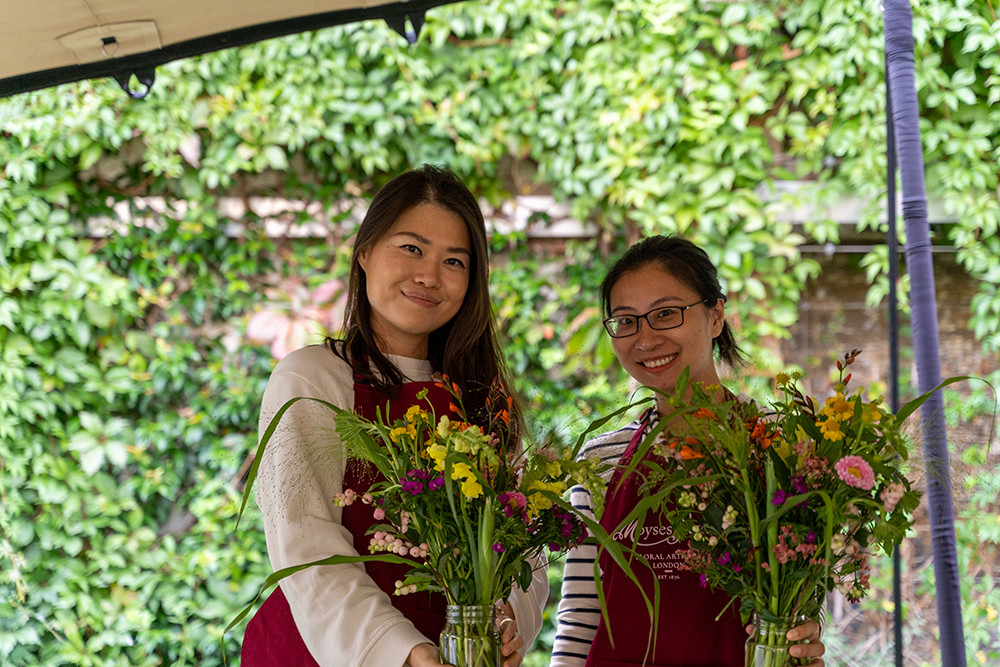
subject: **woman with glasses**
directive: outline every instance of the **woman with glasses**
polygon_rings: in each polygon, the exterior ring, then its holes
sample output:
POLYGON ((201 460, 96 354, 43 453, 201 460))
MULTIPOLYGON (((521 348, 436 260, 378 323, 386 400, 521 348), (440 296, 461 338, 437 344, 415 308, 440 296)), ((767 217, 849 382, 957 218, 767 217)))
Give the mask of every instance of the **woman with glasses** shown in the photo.
MULTIPOLYGON (((601 557, 602 584, 610 627, 605 627, 593 574, 597 547, 585 545, 567 554, 551 667, 623 667, 627 665, 743 667, 746 636, 736 605, 732 605, 715 621, 730 600, 727 594, 702 587, 695 574, 678 570, 673 556, 680 546, 667 529, 646 526, 639 537, 635 547, 649 562, 655 562, 660 595, 656 641, 652 655, 646 656, 652 629, 641 594, 609 558, 601 557)), ((688 369, 690 381, 716 387, 719 403, 732 396, 721 384, 715 358, 731 367, 743 363, 743 355, 725 318, 726 296, 722 293, 716 268, 703 250, 681 237, 654 236, 629 248, 607 274, 600 288, 605 326, 620 364, 639 383, 672 395, 681 372, 688 369)), ((665 406, 660 394, 655 405, 626 427, 598 436, 586 444, 579 456, 615 463, 629 458, 644 436, 655 427, 665 406)), ((609 472, 602 525, 610 534, 638 503, 641 484, 633 479, 620 480, 621 467, 609 472)), ((788 632, 790 640, 807 640, 791 649, 792 656, 811 659, 810 667, 822 667, 824 647, 818 638, 819 624, 811 621, 788 632)), ((592 505, 590 494, 580 486, 571 490, 572 505, 589 513, 592 505)), ((624 529, 623 540, 631 547, 634 530, 624 529)))

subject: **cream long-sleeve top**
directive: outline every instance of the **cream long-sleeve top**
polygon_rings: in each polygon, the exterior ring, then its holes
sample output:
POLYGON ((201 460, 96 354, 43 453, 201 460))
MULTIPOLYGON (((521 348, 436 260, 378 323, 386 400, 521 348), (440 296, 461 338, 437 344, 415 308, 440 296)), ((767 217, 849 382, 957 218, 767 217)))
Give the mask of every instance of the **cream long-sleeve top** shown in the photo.
MULTIPOLYGON (((301 400, 292 405, 282 417, 261 458, 257 482, 257 500, 262 512, 268 553, 273 570, 318 560, 335 554, 356 555, 351 534, 341 523, 342 510, 330 501, 342 489, 347 457, 338 443, 333 412, 315 401, 301 400)), ((436 644, 437 638, 425 637, 397 610, 360 564, 310 567, 282 580, 280 584, 304 642, 321 667, 402 667, 413 647, 422 643, 436 644)), ((302 396, 320 398, 346 410, 354 408, 354 378, 350 365, 319 344, 294 351, 277 364, 267 384, 261 406, 259 434, 263 434, 275 414, 290 399, 302 396)), ((510 601, 526 651, 540 630, 548 583, 544 567, 539 567, 527 592, 514 585, 510 601)), ((409 381, 430 381, 432 370, 429 361, 395 356, 388 357, 409 381)))

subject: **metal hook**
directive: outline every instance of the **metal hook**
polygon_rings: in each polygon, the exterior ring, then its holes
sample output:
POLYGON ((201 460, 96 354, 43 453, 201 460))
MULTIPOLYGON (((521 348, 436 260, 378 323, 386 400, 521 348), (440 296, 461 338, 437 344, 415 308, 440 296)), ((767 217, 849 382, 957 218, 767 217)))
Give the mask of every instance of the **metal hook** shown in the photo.
POLYGON ((102 42, 101 53, 106 57, 112 57, 117 54, 120 47, 120 44, 114 36, 102 38, 102 42), (109 50, 109 46, 114 48, 109 50))
POLYGON ((421 11, 415 15, 409 14, 391 16, 384 19, 391 28, 406 39, 409 44, 415 44, 418 40, 419 34, 424 23, 425 12, 421 11))
POLYGON ((138 72, 122 72, 114 74, 113 77, 118 83, 121 88, 133 99, 142 99, 148 95, 155 81, 155 69, 138 72), (133 90, 130 85, 133 76, 142 84, 145 86, 145 90, 133 90))

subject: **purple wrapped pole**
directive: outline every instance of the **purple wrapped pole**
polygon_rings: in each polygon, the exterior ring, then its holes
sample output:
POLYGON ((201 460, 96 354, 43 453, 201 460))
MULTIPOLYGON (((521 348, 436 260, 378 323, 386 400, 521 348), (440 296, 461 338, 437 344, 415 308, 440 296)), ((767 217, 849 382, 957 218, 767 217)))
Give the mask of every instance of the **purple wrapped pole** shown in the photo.
MULTIPOLYGON (((912 28, 912 12, 909 0, 883 0, 887 78, 890 90, 902 193, 902 209, 906 233, 905 257, 910 280, 910 296, 914 351, 918 375, 919 390, 922 394, 936 387, 941 381, 935 290, 914 67, 914 44, 912 28)), ((931 530, 931 542, 934 565, 942 667, 965 667, 966 663, 954 521, 943 398, 941 392, 936 392, 921 408, 922 433, 927 475, 927 501, 931 530)))

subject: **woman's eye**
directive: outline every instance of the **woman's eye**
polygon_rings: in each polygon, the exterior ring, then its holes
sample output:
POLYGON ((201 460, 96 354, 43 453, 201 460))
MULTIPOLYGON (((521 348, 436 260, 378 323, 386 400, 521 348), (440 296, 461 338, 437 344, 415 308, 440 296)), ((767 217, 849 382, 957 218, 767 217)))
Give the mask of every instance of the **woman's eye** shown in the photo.
POLYGON ((465 263, 461 259, 455 258, 450 258, 445 261, 446 265, 447 264, 461 268, 465 268, 465 263))
POLYGON ((672 308, 668 308, 657 312, 656 317, 659 320, 670 320, 676 317, 677 309, 672 308))
POLYGON ((625 316, 617 318, 617 324, 619 328, 623 328, 632 326, 635 320, 635 318, 631 316, 625 316))
POLYGON ((416 254, 420 254, 420 248, 414 245, 410 244, 405 244, 400 246, 400 248, 408 252, 416 254))

